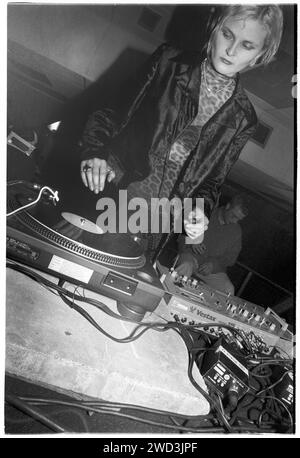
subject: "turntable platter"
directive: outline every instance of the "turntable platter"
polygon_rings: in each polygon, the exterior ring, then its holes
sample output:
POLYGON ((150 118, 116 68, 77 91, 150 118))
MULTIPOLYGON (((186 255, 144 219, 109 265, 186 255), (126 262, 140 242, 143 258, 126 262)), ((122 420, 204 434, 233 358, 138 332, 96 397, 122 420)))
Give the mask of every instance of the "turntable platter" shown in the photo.
MULTIPOLYGON (((61 200, 56 207, 52 202, 46 199, 41 199, 37 204, 27 209, 13 215, 9 220, 9 224, 13 226, 17 229, 28 230, 37 236, 48 240, 48 242, 62 247, 67 250, 82 256, 104 264, 126 268, 140 268, 144 266, 146 261, 143 249, 139 243, 134 240, 133 236, 127 233, 103 233, 103 230, 92 221, 82 216, 69 212, 68 208, 64 208, 64 204, 61 200)), ((8 197, 8 204, 9 210, 15 210, 27 204, 35 199, 37 194, 35 190, 24 187, 22 189, 10 190, 8 197)))
POLYGON ((75 214, 66 212, 62 212, 61 215, 65 220, 78 228, 88 232, 90 233, 99 234, 103 234, 104 231, 97 225, 87 219, 75 214))
POLYGON ((114 256, 129 258, 137 258, 143 255, 143 250, 141 246, 128 234, 112 233, 94 234, 83 231, 82 238, 83 243, 96 250, 99 250, 110 254, 114 256))

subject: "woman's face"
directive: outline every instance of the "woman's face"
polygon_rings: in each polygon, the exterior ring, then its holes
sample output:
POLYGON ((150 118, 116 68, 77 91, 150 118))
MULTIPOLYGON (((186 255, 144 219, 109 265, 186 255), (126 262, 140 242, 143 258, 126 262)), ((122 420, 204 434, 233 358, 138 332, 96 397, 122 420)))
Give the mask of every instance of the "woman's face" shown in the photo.
POLYGON ((211 49, 211 57, 212 63, 216 71, 226 76, 232 77, 238 72, 240 72, 248 67, 262 51, 267 33, 267 31, 263 24, 256 20, 250 18, 246 19, 228 18, 216 32, 212 40, 211 49))

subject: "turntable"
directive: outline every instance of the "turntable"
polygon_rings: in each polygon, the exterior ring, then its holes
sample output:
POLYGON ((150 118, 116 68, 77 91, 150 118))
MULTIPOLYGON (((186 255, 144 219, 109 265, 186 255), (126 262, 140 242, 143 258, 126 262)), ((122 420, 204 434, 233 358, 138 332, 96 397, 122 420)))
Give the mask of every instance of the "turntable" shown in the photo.
POLYGON ((44 197, 34 206, 29 206, 37 197, 37 187, 27 182, 21 182, 8 187, 7 199, 8 211, 11 215, 7 221, 7 257, 11 259, 49 273, 61 279, 77 284, 84 285, 89 289, 117 300, 119 313, 136 321, 141 321, 146 312, 153 312, 160 302, 165 292, 159 279, 153 267, 146 259, 141 246, 133 235, 118 233, 114 234, 105 232, 93 221, 84 216, 69 211, 61 201, 55 206, 50 198, 44 197), (19 212, 16 210, 28 204, 26 209, 19 212))

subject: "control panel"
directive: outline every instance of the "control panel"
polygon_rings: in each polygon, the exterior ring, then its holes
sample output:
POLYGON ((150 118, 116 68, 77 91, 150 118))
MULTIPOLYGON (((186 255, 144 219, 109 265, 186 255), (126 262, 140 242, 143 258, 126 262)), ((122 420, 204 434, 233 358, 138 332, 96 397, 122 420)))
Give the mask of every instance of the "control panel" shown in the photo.
POLYGON ((6 239, 6 243, 7 251, 12 254, 19 255, 22 259, 26 259, 34 261, 38 259, 40 254, 38 250, 26 243, 22 241, 16 239, 12 237, 7 236, 6 239))
POLYGON ((179 275, 174 271, 170 271, 159 265, 162 283, 170 294, 167 300, 168 310, 173 319, 182 323, 191 325, 207 323, 201 330, 215 337, 221 337, 225 334, 229 335, 230 331, 220 325, 223 324, 234 327, 243 333, 253 351, 269 354, 275 346, 280 346, 283 342, 284 349, 291 357, 293 353, 294 337, 288 328, 288 324, 270 308, 266 309, 236 296, 229 295, 213 289, 197 279, 179 275))
POLYGON ((232 403, 236 403, 249 389, 249 374, 245 358, 237 354, 236 352, 233 354, 230 347, 224 338, 220 338, 211 349, 211 351, 205 353, 197 363, 198 367, 208 386, 219 393, 222 398, 228 398, 227 400, 232 403))

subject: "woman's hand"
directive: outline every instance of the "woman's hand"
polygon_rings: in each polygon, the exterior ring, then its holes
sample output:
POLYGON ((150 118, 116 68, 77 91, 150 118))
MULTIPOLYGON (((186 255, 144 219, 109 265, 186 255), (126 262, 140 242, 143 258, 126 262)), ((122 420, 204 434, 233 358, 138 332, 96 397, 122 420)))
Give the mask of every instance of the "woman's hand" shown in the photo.
POLYGON ((105 185, 106 180, 110 183, 115 177, 115 173, 108 165, 106 160, 101 159, 97 158, 81 161, 80 169, 81 177, 84 184, 87 187, 96 194, 103 190, 105 185))
POLYGON ((188 219, 184 220, 184 228, 187 235, 189 239, 186 239, 186 243, 194 244, 197 243, 197 244, 202 243, 204 236, 204 232, 207 230, 209 221, 202 210, 197 207, 188 214, 188 219))

